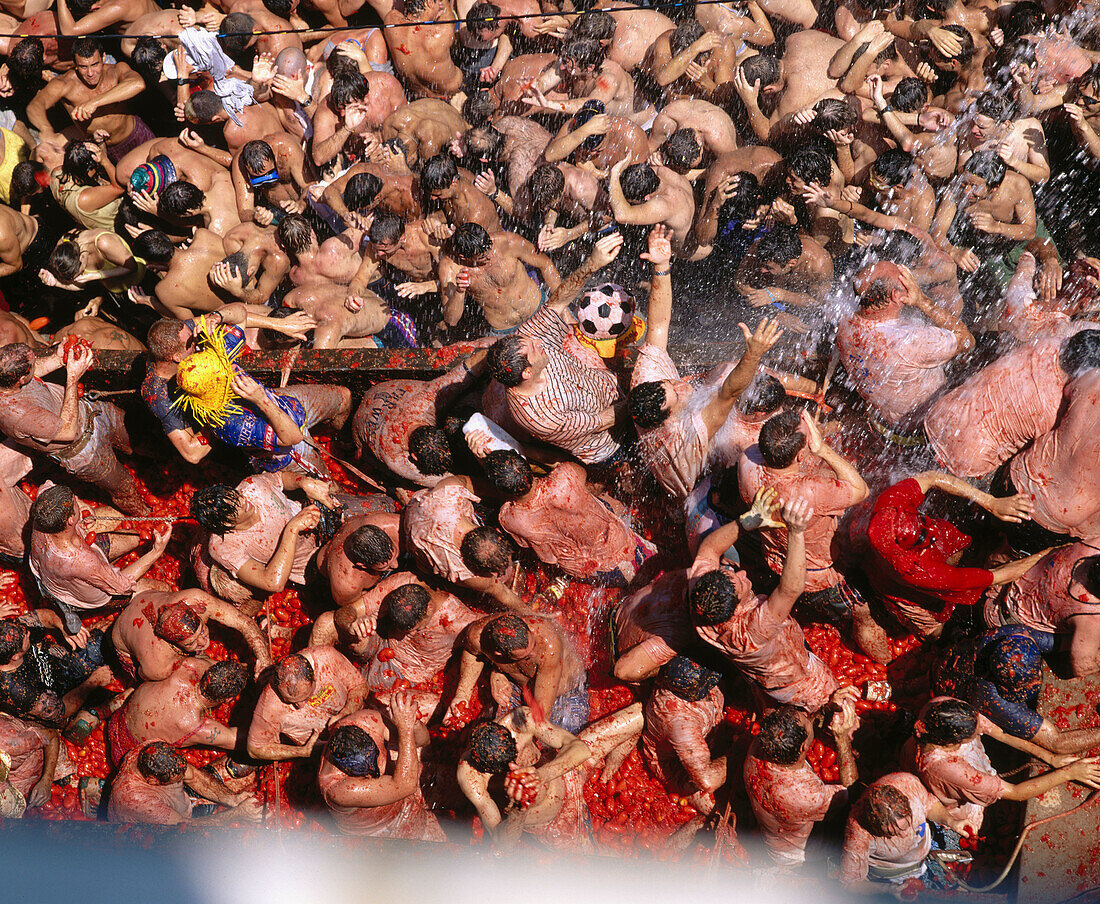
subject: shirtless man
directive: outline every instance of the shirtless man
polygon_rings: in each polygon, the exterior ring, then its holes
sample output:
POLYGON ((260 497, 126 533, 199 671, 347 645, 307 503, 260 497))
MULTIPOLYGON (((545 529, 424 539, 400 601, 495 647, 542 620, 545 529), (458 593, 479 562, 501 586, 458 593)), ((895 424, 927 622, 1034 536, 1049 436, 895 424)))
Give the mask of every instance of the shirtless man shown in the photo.
MULTIPOLYGON (((732 79, 737 55, 746 46, 736 38, 725 37, 716 32, 708 32, 696 21, 690 19, 657 38, 651 47, 644 66, 662 90, 662 99, 672 102, 683 99, 721 100, 718 90, 732 79)), ((762 45, 773 43, 774 39, 765 17, 761 16, 762 26, 754 29, 752 37, 762 45)))
POLYGON ((56 605, 64 619, 67 633, 74 634, 80 630, 78 613, 113 607, 124 597, 150 589, 161 589, 160 581, 142 581, 145 574, 165 551, 172 534, 171 525, 154 531, 151 549, 122 569, 110 563, 110 553, 115 558, 133 549, 132 541, 111 550, 112 538, 108 533, 101 544, 88 544, 84 515, 71 489, 56 485, 40 491, 31 509, 32 529, 29 546, 29 564, 45 599, 56 605))
MULTIPOLYGON (((324 167, 330 165, 337 171, 346 166, 348 161, 356 159, 373 149, 376 138, 372 133, 377 130, 379 124, 369 125, 364 107, 369 97, 370 86, 366 76, 353 71, 335 81, 323 104, 318 107, 313 122, 312 160, 317 167, 324 167)), ((384 115, 389 116, 393 111, 388 109, 384 115)))
POLYGON ((362 258, 359 253, 363 233, 355 227, 350 227, 342 233, 319 244, 314 229, 307 218, 299 214, 289 214, 280 221, 276 231, 279 246, 289 257, 292 263, 289 273, 290 280, 296 287, 328 282, 334 282, 345 286, 352 282, 362 265, 362 258))
POLYGON ((260 693, 247 736, 247 756, 259 760, 276 761, 311 757, 321 732, 345 716, 362 709, 366 694, 366 685, 358 670, 337 650, 329 646, 315 646, 287 656, 276 664, 269 683, 260 693))
POLYGON ((455 28, 448 22, 444 24, 429 24, 441 19, 450 20, 455 17, 448 0, 405 0, 402 13, 393 7, 383 16, 383 32, 395 70, 411 93, 421 98, 436 98, 446 101, 462 87, 464 77, 462 71, 453 62, 450 51, 455 39, 455 28))
POLYGON ((396 569, 401 546, 399 514, 379 512, 347 518, 334 536, 317 554, 316 561, 319 573, 328 579, 331 596, 338 607, 347 605, 378 584, 380 580, 396 569))
POLYGON ((146 346, 135 337, 114 323, 96 316, 89 315, 81 318, 55 332, 50 340, 55 343, 63 343, 68 336, 74 336, 84 339, 97 351, 133 351, 142 352, 146 351, 146 346))
POLYGON ((196 228, 190 241, 178 248, 165 233, 158 230, 148 230, 140 234, 133 244, 134 252, 144 260, 148 270, 161 275, 150 297, 139 288, 130 289, 129 295, 132 301, 149 305, 161 315, 181 320, 187 320, 222 308, 232 297, 228 292, 224 293, 211 279, 215 266, 227 257, 222 237, 206 228, 196 228))
POLYGON ((958 159, 960 170, 971 154, 989 150, 995 152, 1008 167, 1023 176, 1034 185, 1049 180, 1051 171, 1045 136, 1041 122, 1033 117, 1014 119, 1011 99, 1004 94, 984 94, 976 100, 974 117, 968 132, 963 135, 958 159))
POLYGON ((380 211, 374 214, 368 235, 370 241, 363 250, 362 265, 348 286, 350 304, 354 309, 353 299, 384 273, 382 264, 409 279, 395 286, 402 297, 416 296, 439 290, 436 274, 436 265, 440 255, 440 245, 423 219, 406 222, 392 214, 380 211))
POLYGON ((664 166, 651 166, 648 162, 628 165, 625 159, 618 162, 612 167, 608 189, 612 213, 618 223, 629 226, 647 226, 662 225, 667 229, 673 252, 678 258, 695 260, 705 256, 709 248, 697 248, 692 227, 695 215, 695 199, 691 183, 681 175, 664 166))
POLYGON ((244 222, 234 227, 222 237, 226 258, 211 270, 211 282, 247 305, 266 305, 289 270, 292 263, 279 246, 275 228, 262 226, 254 222, 244 222))
MULTIPOLYGON (((607 16, 613 22, 613 33, 608 44, 607 57, 629 73, 633 72, 643 60, 648 50, 659 36, 675 27, 675 23, 664 13, 656 9, 636 9, 624 0, 601 0, 593 7, 593 11, 607 16)), ((577 33, 580 27, 577 23, 586 14, 582 14, 574 24, 572 33, 577 33)))
POLYGON ((508 679, 512 687, 511 702, 498 700, 502 713, 519 706, 520 689, 526 690, 541 718, 569 731, 579 731, 588 721, 587 677, 583 665, 559 627, 548 618, 507 613, 482 617, 468 626, 461 638, 462 653, 458 682, 444 721, 457 724, 466 721, 460 714, 473 698, 479 680, 487 665, 508 679))
POLYGON ((210 644, 208 623, 212 621, 239 634, 256 658, 255 670, 257 675, 271 664, 266 641, 255 622, 228 603, 197 588, 176 592, 148 591, 135 594, 112 624, 110 636, 115 655, 127 673, 144 681, 160 681, 169 676, 182 660, 190 656, 201 656, 210 644))
POLYGON ((282 121, 277 110, 269 103, 254 103, 246 106, 232 117, 220 98, 212 91, 204 89, 190 96, 183 107, 186 122, 199 125, 223 124, 223 136, 229 151, 235 153, 251 140, 257 140, 282 131, 282 121))
MULTIPOLYGON (((159 7, 151 0, 139 0, 135 3, 128 0, 109 0, 89 5, 83 2, 70 2, 70 0, 58 0, 56 11, 61 34, 74 37, 95 35, 102 32, 117 31, 133 23, 140 18, 156 12, 159 7)), ((74 58, 77 56, 74 43, 74 58)))
POLYGON ((339 830, 347 835, 441 842, 447 840, 435 816, 428 808, 420 788, 421 766, 418 748, 430 743, 424 722, 418 720, 415 705, 410 694, 399 693, 389 702, 389 721, 377 709, 364 709, 349 715, 335 723, 323 756, 317 778, 318 786, 339 830))
MULTIPOLYGON (((380 346, 380 341, 374 338, 385 331, 393 321, 393 315, 387 302, 369 289, 361 290, 352 297, 346 285, 322 282, 300 286, 288 292, 283 301, 283 306, 304 312, 316 321, 312 341, 312 349, 326 349, 356 347, 376 348, 380 346)), ((408 347, 415 344, 415 328, 410 338, 400 333, 381 347, 408 347)))
POLYGON ((74 351, 63 364, 60 351, 40 359, 26 346, 15 344, 0 348, 0 429, 19 446, 30 451, 45 453, 75 477, 97 485, 107 493, 118 508, 131 515, 146 514, 149 509, 140 496, 135 479, 115 457, 115 449, 131 452, 122 412, 110 403, 87 401, 79 398, 78 385, 80 379, 92 365, 93 355, 90 350, 74 351), (65 367, 66 387, 42 382, 41 377, 65 367))
POLYGON ((568 159, 598 178, 604 178, 620 160, 629 163, 642 163, 649 158, 649 143, 645 132, 631 120, 599 112, 598 101, 592 101, 590 109, 583 109, 564 125, 545 148, 544 159, 551 163, 568 159))
POLYGON ((419 184, 417 178, 411 174, 395 172, 382 165, 371 162, 362 162, 354 165, 325 188, 321 198, 347 226, 354 223, 353 216, 364 217, 376 210, 385 211, 408 221, 418 219, 421 215, 419 184))
POLYGON ((507 232, 491 235, 477 224, 467 223, 459 226, 445 245, 437 268, 444 302, 443 317, 447 326, 454 327, 463 319, 467 295, 477 304, 493 336, 507 335, 532 317, 561 283, 556 267, 549 258, 520 236, 507 232), (541 285, 531 277, 525 265, 538 269, 543 281, 541 285))
POLYGON ((276 133, 259 140, 248 141, 237 153, 230 171, 241 221, 254 220, 261 225, 271 225, 277 212, 301 213, 304 208, 304 195, 309 182, 305 172, 306 161, 300 143, 285 133, 276 133))
POLYGON ((103 49, 96 38, 82 38, 73 45, 74 70, 50 81, 27 106, 27 117, 33 126, 47 136, 55 135, 46 112, 58 103, 62 103, 74 121, 85 129, 89 136, 101 130, 108 133, 107 145, 109 158, 114 164, 139 145, 156 137, 141 119, 127 111, 125 103, 141 94, 145 87, 144 80, 125 63, 105 63, 103 49))
POLYGON ((160 680, 144 682, 135 688, 122 707, 113 714, 106 728, 110 763, 116 766, 129 751, 156 739, 178 748, 204 746, 232 751, 237 747, 238 731, 218 721, 212 714, 214 710, 238 697, 248 682, 247 667, 241 663, 228 661, 213 663, 204 658, 183 658, 169 676, 160 680))
POLYGON ((179 180, 191 183, 205 193, 225 190, 228 177, 228 166, 232 160, 232 154, 208 147, 194 131, 185 128, 178 138, 158 138, 140 145, 121 159, 114 169, 119 185, 130 186, 132 192, 150 190, 149 173, 142 170, 135 181, 133 174, 145 164, 156 161, 166 170, 168 183, 179 180), (171 166, 170 170, 159 160, 166 157, 171 166))
MULTIPOLYGON (((449 155, 442 154, 428 160, 421 169, 420 178, 421 188, 425 198, 437 205, 451 226, 457 228, 465 224, 474 223, 493 234, 501 232, 501 226, 495 205, 474 183, 466 174, 460 173, 454 159, 449 155)), ((438 221, 437 214, 431 218, 438 221)))
POLYGON ((677 131, 686 129, 691 131, 704 156, 701 166, 706 168, 714 158, 733 152, 738 146, 736 129, 728 114, 718 106, 701 99, 678 99, 666 104, 656 118, 650 133, 650 149, 655 151, 661 148, 667 138, 677 131))

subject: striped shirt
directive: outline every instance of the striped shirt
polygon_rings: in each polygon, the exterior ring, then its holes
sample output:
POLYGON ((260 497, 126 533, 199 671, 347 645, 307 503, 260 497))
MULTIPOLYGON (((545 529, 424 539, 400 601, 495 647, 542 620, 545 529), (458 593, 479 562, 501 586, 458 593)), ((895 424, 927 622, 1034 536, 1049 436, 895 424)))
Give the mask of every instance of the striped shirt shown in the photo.
POLYGON ((548 357, 546 387, 533 396, 521 395, 511 388, 506 392, 507 407, 515 422, 535 438, 565 449, 587 465, 606 461, 616 455, 620 447, 603 423, 601 413, 616 402, 621 395, 616 378, 610 371, 585 366, 563 349, 563 343, 571 328, 558 313, 545 306, 519 328, 518 332, 527 337, 540 340, 548 357))

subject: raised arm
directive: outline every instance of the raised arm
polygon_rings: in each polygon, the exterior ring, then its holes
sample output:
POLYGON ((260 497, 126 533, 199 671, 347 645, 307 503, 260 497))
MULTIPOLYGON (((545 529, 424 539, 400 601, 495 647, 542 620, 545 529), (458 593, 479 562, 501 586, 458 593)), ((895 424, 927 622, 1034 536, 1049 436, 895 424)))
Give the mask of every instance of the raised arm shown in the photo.
POLYGON ((648 239, 648 250, 640 255, 641 259, 649 261, 652 266, 645 343, 662 350, 666 349, 673 304, 671 278, 671 268, 672 252, 669 229, 662 224, 656 224, 650 231, 648 239))
POLYGON ((788 502, 783 506, 782 517, 787 526, 788 538, 788 547, 778 587, 769 596, 765 604, 774 623, 779 624, 788 617, 795 603, 805 589, 806 567, 805 544, 805 532, 813 513, 813 509, 806 500, 799 498, 788 502))
POLYGON ((744 323, 738 323, 746 341, 746 350, 738 364, 724 380, 718 392, 703 409, 702 416, 710 437, 714 436, 723 424, 742 393, 750 384, 760 365, 763 355, 778 341, 782 334, 777 321, 763 318, 752 333, 744 323))
POLYGON ((293 566, 294 557, 300 533, 316 528, 319 521, 319 511, 316 506, 309 505, 288 521, 281 534, 278 546, 267 563, 261 563, 254 559, 250 559, 238 569, 234 576, 247 585, 269 592, 277 592, 285 589, 293 566))
POLYGON ((563 313, 577 296, 592 275, 615 260, 621 249, 624 240, 621 233, 615 232, 603 237, 597 241, 590 255, 581 265, 562 281, 549 297, 547 304, 552 310, 563 313))
POLYGON ((856 504, 866 499, 869 494, 869 488, 855 466, 825 443, 817 423, 804 408, 800 417, 808 439, 807 446, 810 452, 830 466, 839 481, 849 486, 852 491, 852 504, 856 504))

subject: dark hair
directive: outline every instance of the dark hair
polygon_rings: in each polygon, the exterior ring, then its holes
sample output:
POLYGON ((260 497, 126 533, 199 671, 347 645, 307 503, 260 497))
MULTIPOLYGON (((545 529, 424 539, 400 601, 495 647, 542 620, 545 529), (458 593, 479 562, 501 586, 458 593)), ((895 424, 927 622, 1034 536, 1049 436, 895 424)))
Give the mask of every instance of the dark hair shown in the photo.
POLYGON ((152 324, 149 328, 146 340, 146 345, 153 359, 159 361, 167 361, 186 347, 179 339, 182 322, 173 318, 161 318, 152 324))
POLYGON ((162 70, 163 62, 167 55, 167 49, 158 39, 148 36, 144 36, 138 39, 131 55, 131 63, 134 69, 144 77, 151 80, 158 77, 162 70))
POLYGON ((677 56, 705 35, 705 29, 696 19, 692 18, 683 22, 676 27, 669 38, 670 51, 673 56, 677 56))
POLYGON ((373 222, 370 227, 369 234, 370 241, 375 243, 397 241, 401 238, 406 223, 398 216, 388 211, 379 210, 374 212, 373 222))
POLYGON ((62 485, 54 485, 40 492, 31 506, 30 519, 35 530, 43 533, 56 534, 63 530, 74 513, 75 494, 69 487, 62 485))
POLYGON ((341 725, 333 730, 326 749, 326 755, 330 762, 346 774, 362 778, 377 778, 381 775, 378 763, 379 751, 377 744, 365 730, 355 725, 341 725))
POLYGON ((523 381, 523 373, 531 365, 523 349, 521 336, 513 334, 501 338, 488 350, 486 361, 487 370, 492 378, 509 388, 519 386, 523 381))
POLYGON ((405 0, 404 5, 406 15, 411 17, 420 14, 426 8, 427 0, 405 0))
POLYGON ((438 154, 430 159, 424 164, 420 174, 421 188, 426 195, 431 192, 447 188, 459 177, 457 165, 454 159, 448 154, 438 154))
POLYGON ((469 222, 459 225, 449 240, 450 251, 456 256, 468 260, 473 259, 490 251, 493 246, 492 238, 487 230, 478 223, 469 222))
POLYGON ((28 632, 27 627, 15 618, 0 619, 0 664, 5 665, 11 662, 21 651, 28 632))
POLYGON ((515 497, 522 496, 529 492, 533 484, 533 474, 529 463, 525 457, 513 450, 494 450, 482 461, 485 475, 496 490, 508 496, 515 497))
POLYGON ((279 223, 276 230, 276 238, 279 245, 282 249, 295 258, 309 250, 315 234, 312 226, 307 218, 300 214, 287 214, 279 223))
POLYGON ((913 170, 913 160, 912 155, 900 149, 886 149, 878 156, 871 166, 871 172, 892 187, 907 184, 913 170))
POLYGON ((463 117, 472 128, 479 128, 488 124, 499 107, 499 102, 492 91, 475 91, 469 95, 463 104, 461 112, 463 117))
POLYGON ((971 61, 975 51, 975 47, 973 38, 968 30, 962 26, 958 25, 947 25, 942 28, 958 38, 961 46, 960 50, 957 55, 950 57, 943 56, 946 59, 954 59, 958 60, 960 64, 965 65, 971 61))
POLYGON ((344 189, 342 197, 345 204, 349 210, 355 211, 369 208, 375 201, 383 186, 382 180, 374 174, 365 172, 356 174, 349 179, 344 189))
POLYGON ((246 178, 262 171, 268 163, 274 164, 276 160, 274 150, 266 140, 249 140, 242 148, 238 157, 238 169, 246 178))
POLYGON ((46 267, 50 272, 63 281, 72 282, 79 274, 81 270, 81 249, 75 240, 71 238, 62 238, 53 249, 46 263, 46 267))
POLYGON ((293 0, 263 0, 263 5, 271 12, 287 20, 294 10, 294 4, 293 0))
POLYGON ((735 583, 725 570, 718 569, 702 575, 689 593, 689 603, 695 624, 705 626, 711 626, 723 623, 731 617, 740 600, 735 583))
POLYGON ((220 661, 211 666, 203 675, 199 683, 199 689, 208 700, 219 702, 223 702, 236 698, 244 689, 248 680, 248 666, 241 662, 227 661, 220 661))
POLYGON ((480 2, 470 8, 466 16, 465 21, 466 28, 473 34, 483 31, 493 31, 500 22, 501 8, 495 4, 488 2, 480 2))
POLYGON ((527 622, 521 617, 514 613, 505 613, 489 621, 481 630, 481 646, 498 655, 502 655, 526 647, 530 642, 531 636, 527 622))
POLYGON ((740 397, 739 406, 744 413, 751 414, 759 414, 776 412, 784 405, 788 397, 782 383, 774 377, 768 374, 757 373, 753 380, 740 397))
POLYGON ((612 41, 617 29, 615 18, 605 10, 588 10, 578 15, 570 27, 568 34, 570 38, 582 38, 600 41, 612 41))
POLYGON ((170 184, 160 192, 158 200, 158 209, 162 214, 173 217, 182 217, 200 208, 205 200, 205 194, 195 185, 186 181, 177 181, 170 184))
POLYGON ((241 54, 252 40, 254 35, 255 21, 249 14, 236 12, 229 14, 223 19, 218 32, 218 40, 228 55, 241 54))
POLYGON ((624 198, 629 202, 638 203, 644 201, 647 196, 657 190, 660 186, 660 180, 657 174, 648 163, 639 163, 628 166, 620 174, 620 184, 624 198))
POLYGON ((33 352, 26 343, 12 343, 0 348, 0 388, 12 388, 24 377, 32 371, 33 352))
POLYGON ((668 418, 669 412, 666 407, 667 395, 663 382, 659 381, 648 381, 639 384, 631 389, 627 399, 629 412, 637 427, 644 430, 658 427, 668 418))
POLYGON ((202 124, 212 123, 218 115, 225 110, 224 104, 219 96, 209 89, 202 89, 189 97, 185 104, 185 113, 189 120, 202 124))
POLYGON ((485 722, 475 726, 471 732, 467 749, 463 757, 476 771, 492 775, 506 772, 510 764, 515 762, 518 755, 518 749, 514 736, 506 727, 495 722, 485 722))
POLYGON ((1046 15, 1041 5, 1029 0, 1022 0, 1011 7, 1009 13, 1002 17, 1001 27, 1007 44, 1029 34, 1037 34, 1045 28, 1046 15))
POLYGON ((357 70, 338 76, 334 81, 328 97, 328 103, 333 112, 341 114, 349 104, 365 100, 369 94, 369 81, 357 70))
POLYGON ((130 242, 134 255, 149 263, 160 264, 166 264, 170 262, 175 254, 176 248, 167 234, 160 230, 150 229, 142 232, 130 242))
POLYGON ((897 109, 903 112, 918 113, 928 101, 928 89, 926 83, 917 76, 900 79, 890 97, 890 103, 897 109))
POLYGON ((796 151, 785 161, 787 174, 796 176, 806 183, 817 183, 823 186, 827 186, 832 174, 831 163, 828 156, 815 148, 801 148, 796 151))
POLYGON ((832 130, 843 130, 855 127, 858 120, 858 116, 852 106, 843 99, 827 98, 818 102, 814 107, 815 116, 812 125, 821 132, 832 130))
POLYGON ((891 785, 877 784, 869 787, 853 810, 853 815, 858 823, 873 837, 891 837, 897 833, 897 823, 912 816, 912 808, 909 800, 903 792, 891 785))
POLYGON ((12 207, 18 207, 20 203, 45 189, 39 179, 41 178, 48 182, 49 178, 49 170, 41 163, 29 160, 18 163, 13 170, 10 186, 10 192, 12 200, 12 207))
POLYGON ((460 552, 464 563, 474 574, 485 577, 503 575, 513 562, 513 548, 511 543, 501 530, 488 526, 480 526, 468 532, 463 538, 460 545, 460 552))
POLYGON ((80 139, 67 142, 65 146, 62 167, 63 174, 80 186, 94 186, 107 179, 106 171, 101 163, 97 161, 92 143, 80 139))
POLYGON ((737 174, 739 180, 734 195, 724 201, 718 211, 719 230, 725 229, 729 223, 742 223, 753 218, 762 200, 760 185, 755 175, 749 172, 743 172, 737 174))
POLYGON ((136 764, 139 771, 145 778, 152 778, 164 785, 180 779, 185 775, 188 762, 181 752, 164 741, 155 741, 144 746, 138 756, 136 764))
POLYGON ((669 691, 678 697, 690 702, 702 700, 717 685, 721 678, 720 673, 707 668, 685 656, 677 655, 663 666, 658 673, 656 681, 657 686, 669 691))
POLYGON ((774 469, 782 469, 790 466, 806 443, 806 438, 798 429, 800 418, 795 411, 783 411, 770 418, 761 428, 758 443, 761 457, 767 466, 774 469))
POLYGON ((9 74, 16 87, 36 85, 41 82, 44 65, 44 46, 40 37, 28 36, 19 40, 11 47, 8 58, 9 74))
POLYGON ((924 710, 921 720, 924 726, 924 733, 916 735, 919 742, 942 746, 958 744, 972 736, 977 728, 978 720, 977 712, 970 704, 958 699, 950 699, 930 703, 924 710))
POLYGON ((452 454, 447 434, 440 428, 428 425, 422 425, 415 428, 409 435, 409 452, 410 458, 420 472, 426 475, 440 475, 449 473, 453 468, 452 454))
POLYGON ((781 73, 779 60, 771 54, 758 53, 742 60, 739 66, 750 86, 759 80, 761 88, 774 84, 779 81, 781 73))
POLYGON ((153 626, 153 631, 155 636, 171 644, 177 644, 185 639, 194 635, 202 628, 202 622, 196 612, 184 602, 180 600, 164 606, 158 611, 153 626))
POLYGON ((1078 332, 1065 341, 1059 353, 1059 363, 1063 370, 1071 377, 1075 377, 1087 370, 1100 367, 1100 330, 1088 329, 1078 332))
POLYGON ((312 665, 306 657, 299 653, 293 653, 286 656, 276 664, 271 679, 271 683, 276 692, 280 691, 287 682, 298 681, 312 684, 315 680, 315 673, 312 665))
POLYGON ((403 633, 411 630, 422 620, 427 612, 431 597, 427 589, 418 583, 408 583, 393 590, 382 599, 382 619, 388 627, 392 627, 403 633))
POLYGON ((883 241, 878 247, 878 253, 884 259, 906 267, 916 267, 923 251, 923 243, 917 236, 903 229, 895 229, 887 232, 883 241))
POLYGON ((682 128, 673 132, 660 147, 661 154, 666 166, 682 175, 692 169, 700 160, 703 150, 692 129, 682 128))
POLYGON ((971 155, 964 165, 964 172, 978 176, 984 180, 991 190, 1000 185, 1007 172, 1007 167, 995 151, 979 151, 971 155))
POLYGON ((334 48, 326 60, 325 65, 326 70, 333 80, 345 75, 358 72, 358 64, 348 55, 338 48, 334 48))
POLYGON ((757 738, 757 754, 760 759, 779 765, 793 765, 799 758, 803 745, 809 736, 809 732, 800 717, 800 710, 793 706, 785 704, 778 707, 765 715, 760 721, 760 732, 757 738))
POLYGON ((987 116, 1000 124, 1013 118, 1013 102, 1009 94, 988 92, 979 96, 975 103, 975 114, 987 116))
POLYGON ((375 525, 364 525, 348 535, 343 544, 343 552, 353 564, 368 568, 374 568, 383 565, 391 559, 394 553, 394 543, 385 530, 375 525))
POLYGON ((190 515, 207 531, 214 534, 223 535, 234 527, 242 498, 241 494, 232 486, 216 484, 212 486, 200 488, 193 495, 190 506, 190 515))
POLYGON ((599 41, 586 38, 573 38, 566 41, 559 50, 559 59, 564 60, 568 59, 585 68, 598 68, 603 62, 605 55, 605 49, 599 41))
POLYGON ((772 231, 762 236, 752 247, 753 254, 760 260, 764 262, 772 262, 786 266, 799 258, 802 253, 802 243, 796 228, 788 224, 783 223, 775 226, 772 231))
POLYGON ((566 182, 564 175, 561 170, 556 164, 547 163, 537 166, 528 179, 527 188, 532 204, 543 211, 550 209, 560 201, 565 190, 566 182))
MULTIPOLYGON (((74 41, 72 48, 72 58, 90 59, 97 54, 104 55, 104 48, 102 43, 97 37, 91 36, 83 36, 74 41)), ((89 8, 93 4, 89 3, 89 8)))

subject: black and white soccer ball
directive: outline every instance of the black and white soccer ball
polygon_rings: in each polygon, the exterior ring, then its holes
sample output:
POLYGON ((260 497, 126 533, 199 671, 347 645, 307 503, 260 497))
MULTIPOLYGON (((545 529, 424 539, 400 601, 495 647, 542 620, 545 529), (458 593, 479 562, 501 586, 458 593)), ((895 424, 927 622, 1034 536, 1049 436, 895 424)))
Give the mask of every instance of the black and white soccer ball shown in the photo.
POLYGON ((635 305, 632 296, 617 284, 608 283, 584 293, 576 309, 576 315, 579 326, 584 335, 594 340, 614 339, 624 333, 632 324, 635 312, 635 305))

